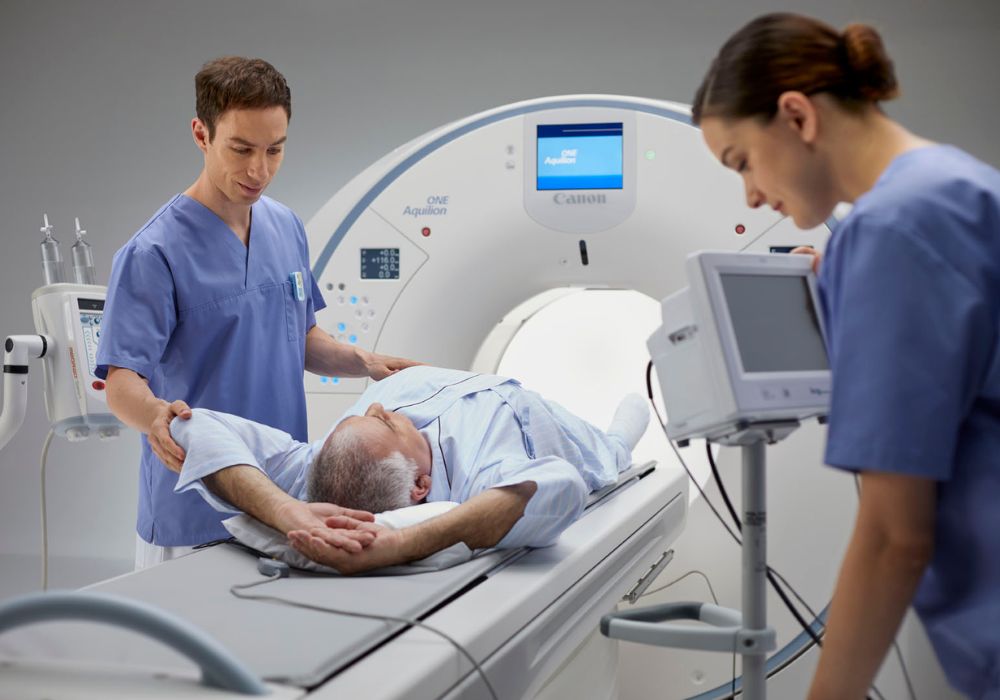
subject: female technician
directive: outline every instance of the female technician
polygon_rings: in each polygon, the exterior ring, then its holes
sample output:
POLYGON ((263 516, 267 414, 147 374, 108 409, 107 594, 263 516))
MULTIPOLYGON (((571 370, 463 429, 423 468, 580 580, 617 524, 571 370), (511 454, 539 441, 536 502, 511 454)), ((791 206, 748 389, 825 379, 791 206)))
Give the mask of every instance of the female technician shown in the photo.
POLYGON ((952 685, 973 698, 1000 698, 1000 277, 1000 172, 956 148, 922 140, 885 115, 878 104, 898 93, 893 67, 874 28, 853 24, 841 33, 815 19, 776 13, 753 21, 726 41, 695 96, 693 116, 714 156, 743 177, 749 207, 768 205, 806 229, 825 222, 838 202, 853 202, 853 209, 832 235, 818 274, 834 383, 825 462, 860 474, 862 486, 858 517, 833 595, 824 646, 809 698, 864 698, 911 601, 921 618, 952 685))

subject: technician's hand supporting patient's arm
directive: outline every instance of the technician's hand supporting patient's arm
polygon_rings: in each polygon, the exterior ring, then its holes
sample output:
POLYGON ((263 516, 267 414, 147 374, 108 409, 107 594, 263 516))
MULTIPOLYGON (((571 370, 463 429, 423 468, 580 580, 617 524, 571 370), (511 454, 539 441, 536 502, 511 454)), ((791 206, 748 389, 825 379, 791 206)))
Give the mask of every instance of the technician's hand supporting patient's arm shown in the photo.
POLYGON ((148 381, 132 370, 116 367, 109 367, 106 391, 108 405, 114 415, 125 424, 147 435, 150 446, 156 456, 173 471, 180 472, 185 455, 184 451, 172 438, 169 429, 170 423, 175 416, 188 420, 192 415, 190 407, 183 401, 168 402, 154 396, 148 385, 148 381))
MULTIPOLYGON (((489 489, 442 515, 412 527, 399 530, 371 527, 377 531, 376 539, 362 551, 355 553, 344 552, 337 544, 331 530, 323 528, 305 529, 289 532, 289 540, 295 549, 315 561, 335 568, 343 574, 353 574, 381 567, 401 564, 421 559, 462 541, 471 549, 488 548, 497 545, 521 517, 537 488, 535 482, 527 481, 515 485, 489 489)), ((327 520, 328 527, 334 527, 337 520, 327 520)))
POLYGON ((215 494, 237 508, 266 524, 286 534, 294 530, 326 528, 331 546, 351 552, 359 552, 376 538, 374 533, 360 528, 374 519, 370 513, 349 509, 326 503, 305 503, 290 496, 277 487, 267 476, 254 467, 243 465, 235 465, 216 472, 202 479, 205 486, 215 494))
POLYGON ((850 700, 864 698, 885 656, 933 552, 936 502, 936 481, 895 474, 865 472, 862 477, 860 504, 854 530, 833 596, 821 657, 808 697, 812 700, 850 700))
POLYGON ((421 363, 411 360, 372 353, 355 346, 338 342, 315 324, 306 335, 305 368, 310 372, 324 376, 365 377, 380 380, 398 371, 421 363))

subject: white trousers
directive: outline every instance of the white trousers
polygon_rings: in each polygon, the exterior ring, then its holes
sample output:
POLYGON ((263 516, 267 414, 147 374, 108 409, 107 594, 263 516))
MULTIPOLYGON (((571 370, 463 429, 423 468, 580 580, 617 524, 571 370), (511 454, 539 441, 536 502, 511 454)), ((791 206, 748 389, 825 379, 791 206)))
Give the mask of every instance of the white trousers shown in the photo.
POLYGON ((165 561, 178 558, 194 551, 194 547, 184 546, 162 547, 147 542, 137 534, 134 569, 139 570, 157 565, 165 561))

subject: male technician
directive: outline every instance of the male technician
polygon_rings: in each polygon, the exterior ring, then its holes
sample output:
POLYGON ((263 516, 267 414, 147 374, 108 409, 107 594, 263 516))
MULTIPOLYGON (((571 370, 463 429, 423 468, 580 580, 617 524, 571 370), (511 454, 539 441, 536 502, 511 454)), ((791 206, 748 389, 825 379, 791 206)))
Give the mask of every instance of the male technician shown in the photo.
MULTIPOLYGON (((143 433, 138 508, 136 565, 139 569, 178 555, 192 546, 228 536, 217 513, 195 493, 173 493, 184 452, 170 437, 169 424, 174 417, 189 418, 191 406, 230 412, 282 430, 303 441, 307 439, 304 369, 323 375, 384 377, 415 363, 338 343, 315 324, 315 312, 326 306, 310 270, 304 225, 288 208, 262 195, 282 163, 291 110, 290 90, 283 76, 264 60, 225 56, 206 64, 196 76, 196 116, 191 123, 193 139, 204 156, 204 167, 196 181, 183 193, 172 198, 115 254, 97 360, 99 376, 106 376, 108 405, 119 419, 143 433)), ((309 513, 321 527, 324 517, 352 512, 322 504, 309 513)))

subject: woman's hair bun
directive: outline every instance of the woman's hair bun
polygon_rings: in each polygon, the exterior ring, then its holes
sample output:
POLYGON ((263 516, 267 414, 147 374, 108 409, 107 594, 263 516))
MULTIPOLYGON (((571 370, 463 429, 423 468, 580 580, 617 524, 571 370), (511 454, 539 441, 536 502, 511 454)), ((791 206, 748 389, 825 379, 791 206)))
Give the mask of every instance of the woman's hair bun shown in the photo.
POLYGON ((849 72, 849 79, 856 91, 858 96, 868 101, 878 102, 896 97, 899 91, 893 64, 886 51, 881 36, 873 27, 865 24, 851 24, 846 27, 841 34, 840 40, 843 47, 846 67, 849 72))

